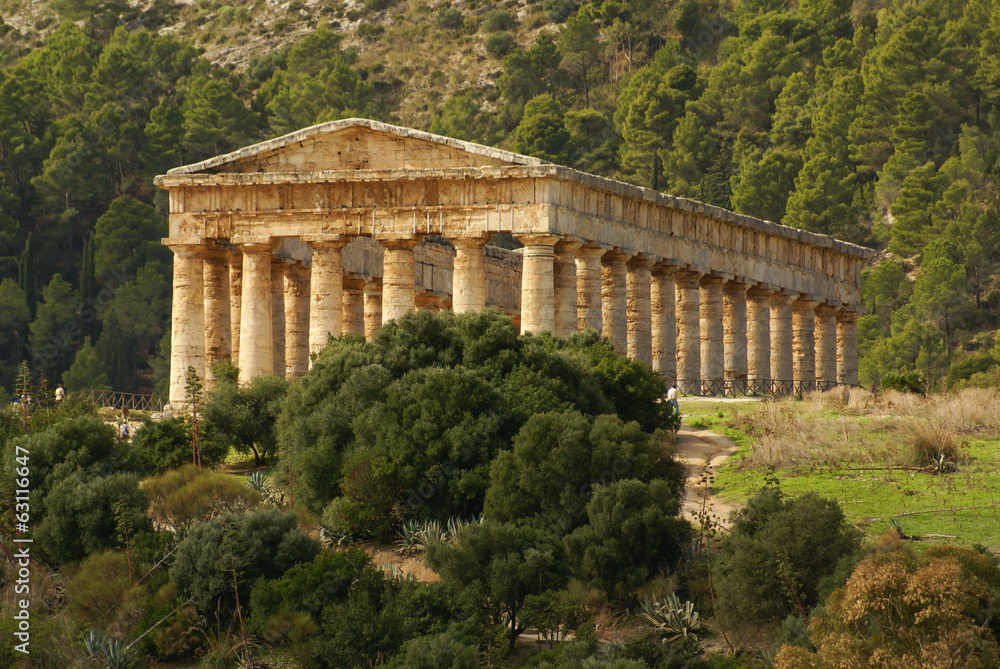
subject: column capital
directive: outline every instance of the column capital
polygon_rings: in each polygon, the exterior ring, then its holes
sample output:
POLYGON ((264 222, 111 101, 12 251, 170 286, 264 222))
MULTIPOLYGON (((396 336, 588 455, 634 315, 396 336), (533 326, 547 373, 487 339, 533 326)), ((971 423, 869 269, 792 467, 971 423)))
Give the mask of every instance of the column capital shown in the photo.
POLYGON ((615 247, 615 248, 606 252, 601 258, 601 262, 605 265, 612 264, 617 262, 626 263, 637 254, 618 248, 620 247, 615 247))
POLYGON ((747 296, 751 298, 762 298, 771 296, 774 292, 772 289, 758 285, 753 285, 748 288, 747 292, 747 296))
POLYGON ((693 270, 684 269, 680 269, 675 272, 675 279, 677 283, 684 284, 696 284, 705 275, 702 272, 693 270))
POLYGON ((204 238, 198 237, 178 237, 176 238, 161 238, 161 244, 168 247, 175 253, 204 253, 206 245, 204 238))
POLYGON ((270 253, 279 246, 279 241, 273 237, 267 236, 234 236, 231 241, 245 253, 270 253))
POLYGON ((723 291, 731 293, 746 293, 750 287, 749 284, 734 279, 726 281, 723 287, 723 291))
POLYGON ((704 275, 700 278, 699 283, 702 287, 715 286, 722 286, 726 282, 726 278, 717 274, 707 274, 709 275, 704 275))
POLYGON ((629 269, 645 269, 650 270, 656 262, 656 259, 644 253, 640 253, 627 260, 626 265, 629 269))
POLYGON ((412 250, 415 246, 423 241, 423 235, 410 235, 404 236, 394 235, 390 236, 389 233, 378 233, 373 238, 380 243, 384 249, 391 250, 412 250))
POLYGON ((860 314, 855 310, 844 308, 836 310, 835 316, 838 322, 847 323, 852 323, 856 321, 860 314))
POLYGON ((814 296, 806 294, 800 294, 800 296, 792 301, 793 309, 800 310, 815 310, 821 301, 814 298, 814 296))
POLYGON ((583 247, 583 242, 574 237, 565 237, 556 243, 554 246, 555 253, 560 254, 576 253, 583 247))
POLYGON ((608 248, 602 245, 592 242, 586 242, 577 251, 578 256, 586 258, 597 258, 605 254, 608 250, 608 248))
POLYGON ((300 237, 301 241, 307 244, 313 249, 333 249, 342 248, 352 241, 353 236, 340 234, 305 234, 300 237))
POLYGON ((342 280, 342 285, 344 290, 363 290, 365 287, 367 282, 365 278, 350 274, 345 274, 342 280))
POLYGON ((558 235, 543 233, 527 233, 514 235, 515 238, 525 246, 554 246, 564 239, 562 235, 558 235))
POLYGON ((450 234, 446 238, 453 246, 477 247, 484 246, 492 237, 494 233, 486 233, 479 231, 469 231, 467 232, 459 232, 450 234))
POLYGON ((820 303, 815 309, 817 314, 824 317, 832 317, 836 315, 837 309, 833 306, 825 304, 820 303))
POLYGON ((666 260, 659 260, 653 264, 651 270, 654 276, 670 276, 676 274, 680 269, 680 265, 674 261, 666 260))

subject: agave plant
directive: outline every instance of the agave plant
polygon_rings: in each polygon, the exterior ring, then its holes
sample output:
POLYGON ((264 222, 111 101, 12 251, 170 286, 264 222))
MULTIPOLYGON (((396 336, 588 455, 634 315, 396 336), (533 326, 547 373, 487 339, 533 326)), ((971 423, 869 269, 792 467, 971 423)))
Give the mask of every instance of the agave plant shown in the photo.
POLYGON ((478 524, 483 522, 483 517, 481 516, 467 520, 457 517, 449 517, 447 524, 447 530, 448 536, 451 542, 456 543, 458 534, 467 527, 474 524, 478 524))
POLYGON ((415 552, 419 550, 418 545, 419 545, 422 528, 421 523, 414 518, 403 523, 399 531, 400 539, 396 541, 396 546, 400 552, 415 552))
POLYGON ((266 476, 261 471, 256 471, 247 477, 249 487, 259 493, 265 502, 278 507, 281 500, 281 494, 277 492, 274 488, 271 478, 266 476))
POLYGON ((698 613, 690 601, 685 601, 682 605, 675 593, 671 593, 664 601, 653 598, 644 598, 641 603, 641 615, 652 628, 664 636, 665 640, 672 642, 681 638, 691 637, 697 641, 697 634, 705 629, 698 613))
POLYGON ((93 657, 102 654, 102 652, 104 641, 104 635, 100 632, 93 629, 88 629, 83 635, 83 641, 88 654, 93 657))
POLYGON ((91 628, 83 636, 84 645, 89 655, 96 658, 103 657, 109 669, 129 669, 132 664, 132 657, 123 641, 116 639, 107 638, 104 634, 91 628))

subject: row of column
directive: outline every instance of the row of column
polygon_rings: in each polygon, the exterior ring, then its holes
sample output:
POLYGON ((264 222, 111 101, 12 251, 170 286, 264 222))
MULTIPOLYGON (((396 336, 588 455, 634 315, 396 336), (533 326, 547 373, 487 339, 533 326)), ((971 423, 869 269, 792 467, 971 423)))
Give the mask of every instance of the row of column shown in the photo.
MULTIPOLYGON (((727 388, 769 390, 773 381, 808 388, 820 384, 857 384, 855 313, 823 305, 804 296, 684 269, 648 256, 550 235, 522 235, 521 331, 531 332, 550 330, 563 338, 580 329, 593 328, 612 341, 618 351, 647 363, 686 393, 721 393, 727 388)), ((231 357, 239 366, 241 383, 263 374, 278 373, 294 379, 308 371, 309 355, 323 349, 331 335, 372 333, 382 324, 415 308, 414 248, 423 238, 380 238, 384 250, 382 287, 344 276, 341 252, 350 239, 339 235, 303 237, 313 250, 311 269, 273 260, 274 240, 236 240, 239 253, 223 245, 173 244, 174 270, 171 401, 183 401, 185 371, 189 365, 212 386, 211 362, 231 357)), ((453 307, 456 314, 485 308, 485 233, 454 238, 453 307)))
POLYGON ((550 330, 561 337, 587 327, 600 331, 621 352, 648 363, 668 380, 676 379, 682 392, 720 394, 724 392, 769 391, 777 387, 787 392, 836 384, 857 384, 856 313, 820 303, 805 295, 748 284, 716 274, 691 271, 646 256, 570 241, 551 235, 520 236, 525 246, 521 295, 522 332, 550 330))

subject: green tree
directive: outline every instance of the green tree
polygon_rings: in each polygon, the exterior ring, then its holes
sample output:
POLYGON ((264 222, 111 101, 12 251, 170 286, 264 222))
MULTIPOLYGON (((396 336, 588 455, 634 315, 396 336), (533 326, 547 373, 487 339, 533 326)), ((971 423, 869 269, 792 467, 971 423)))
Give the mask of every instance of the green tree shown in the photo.
POLYGON ((600 50, 598 35, 591 12, 585 9, 570 16, 560 31, 557 47, 562 56, 562 61, 569 71, 572 77, 579 81, 584 95, 584 107, 590 107, 590 80, 588 73, 598 61, 600 50))
POLYGON ((209 396, 204 406, 204 418, 222 441, 243 454, 253 454, 256 466, 262 464, 267 457, 275 452, 277 444, 276 423, 283 399, 288 389, 288 382, 276 376, 262 376, 254 379, 247 385, 242 387, 234 381, 221 378, 216 388, 209 396))
POLYGON ((567 164, 574 151, 569 132, 565 129, 564 110, 549 94, 542 94, 528 102, 524 107, 523 117, 512 135, 512 149, 517 152, 561 164, 567 164))
POLYGON ((53 7, 63 18, 73 22, 83 19, 87 20, 92 37, 95 33, 108 31, 114 27, 128 10, 129 6, 126 0, 54 0, 53 7))
POLYGON ((759 156, 753 156, 742 164, 738 173, 731 179, 732 189, 731 201, 735 210, 739 212, 773 221, 781 221, 785 217, 788 194, 793 189, 795 180, 802 168, 802 158, 797 152, 781 149, 771 148, 759 156))
POLYGON ((26 329, 30 316, 25 293, 13 279, 5 278, 0 283, 0 353, 0 359, 13 365, 21 359, 20 350, 20 341, 26 329))
POLYGON ((38 306, 34 319, 31 323, 29 340, 32 357, 32 367, 50 378, 55 378, 63 371, 68 368, 75 348, 78 331, 78 324, 74 311, 78 303, 76 293, 60 274, 55 274, 42 293, 42 301, 38 306))
POLYGON ((152 531, 152 525, 146 514, 148 499, 145 492, 140 489, 136 475, 128 473, 118 473, 96 478, 87 478, 78 470, 57 481, 44 500, 46 514, 38 529, 38 542, 52 560, 59 563, 73 562, 106 549, 119 547, 120 543, 116 512, 123 518, 132 532, 152 531))
POLYGON ((236 148, 254 136, 257 124, 256 114, 247 107, 242 98, 239 83, 231 76, 221 76, 217 78, 195 76, 187 81, 187 88, 182 108, 184 136, 182 143, 185 159, 195 161, 236 148))
POLYGON ((678 517, 680 510, 677 487, 664 479, 646 483, 636 480, 622 480, 598 487, 587 505, 587 523, 564 538, 568 554, 584 576, 619 602, 659 573, 675 567, 682 559, 692 536, 692 524, 678 517))
POLYGON ((752 497, 744 508, 731 515, 731 532, 723 538, 720 556, 719 576, 716 585, 721 613, 735 619, 779 620, 793 613, 803 614, 817 604, 820 580, 834 572, 839 561, 856 553, 859 543, 857 533, 846 521, 838 503, 811 493, 794 498, 786 498, 778 487, 767 487, 752 497))
POLYGON ((166 222, 152 207, 124 195, 112 201, 106 212, 96 220, 93 244, 94 279, 101 286, 120 285, 132 279, 142 267, 151 264, 163 277, 170 274, 170 252, 159 241, 168 234, 166 222))
POLYGON ((552 541, 540 530, 487 521, 483 523, 470 525, 462 531, 457 544, 436 543, 431 546, 427 554, 428 563, 448 582, 453 582, 459 586, 466 597, 480 607, 494 625, 507 627, 509 631, 509 647, 513 649, 517 636, 527 628, 521 616, 526 596, 533 594, 538 595, 563 586, 567 579, 566 567, 561 544, 552 541))
MULTIPOLYGON (((249 514, 226 514, 203 523, 196 524, 177 550, 175 559, 169 570, 170 581, 194 599, 198 610, 204 615, 214 615, 218 610, 221 620, 230 621, 236 610, 236 594, 229 572, 234 554, 240 558, 241 568, 237 575, 237 584, 242 583, 246 592, 257 579, 274 579, 280 577, 295 565, 313 560, 319 551, 318 542, 306 536, 296 525, 294 515, 274 509, 257 511, 249 514)), ((244 595, 242 605, 246 606, 248 598, 244 595)))
POLYGON ((892 239, 888 248, 902 257, 908 257, 918 254, 920 249, 941 232, 934 231, 932 214, 934 206, 940 199, 944 188, 943 180, 933 162, 929 161, 913 170, 903 181, 898 196, 892 204, 892 213, 896 220, 892 227, 892 239))
POLYGON ((432 120, 430 128, 430 132, 466 141, 480 141, 486 133, 486 121, 480 107, 469 93, 450 97, 439 109, 432 120))
POLYGON ((526 50, 516 50, 503 60, 503 73, 497 80, 497 88, 504 101, 502 112, 502 124, 506 129, 514 128, 521 120, 526 103, 542 94, 554 92, 558 86, 559 74, 559 67, 562 57, 550 35, 544 32, 539 34, 532 46, 526 50))
POLYGON ((69 391, 86 390, 113 390, 105 365, 98 356, 88 336, 86 337, 83 344, 76 352, 73 363, 70 367, 62 376, 62 380, 65 386, 69 391))
POLYGON ((930 260, 922 266, 915 282, 911 302, 921 317, 944 329, 944 346, 946 351, 950 352, 951 348, 953 330, 957 319, 968 304, 969 300, 966 283, 966 272, 963 266, 945 257, 939 257, 930 260))

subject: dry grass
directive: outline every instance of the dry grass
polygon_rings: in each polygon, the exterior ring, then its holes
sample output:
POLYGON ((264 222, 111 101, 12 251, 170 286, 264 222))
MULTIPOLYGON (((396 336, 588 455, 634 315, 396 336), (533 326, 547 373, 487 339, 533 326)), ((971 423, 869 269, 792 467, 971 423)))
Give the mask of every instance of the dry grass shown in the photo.
POLYGON ((926 396, 889 391, 875 395, 864 389, 837 390, 811 393, 800 403, 792 400, 767 402, 735 410, 728 424, 749 436, 750 448, 742 466, 749 468, 813 465, 822 466, 848 462, 869 465, 929 465, 942 453, 948 460, 958 460, 964 442, 971 438, 1000 438, 1000 393, 990 389, 969 388, 954 394, 926 396))

